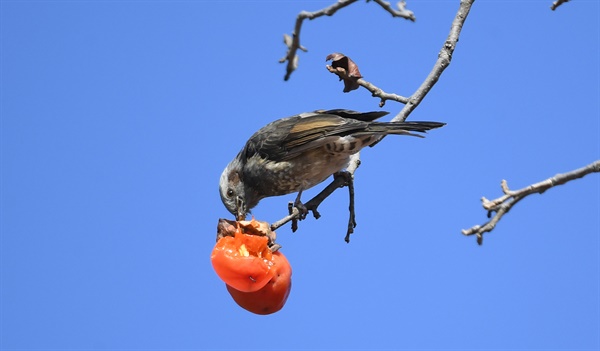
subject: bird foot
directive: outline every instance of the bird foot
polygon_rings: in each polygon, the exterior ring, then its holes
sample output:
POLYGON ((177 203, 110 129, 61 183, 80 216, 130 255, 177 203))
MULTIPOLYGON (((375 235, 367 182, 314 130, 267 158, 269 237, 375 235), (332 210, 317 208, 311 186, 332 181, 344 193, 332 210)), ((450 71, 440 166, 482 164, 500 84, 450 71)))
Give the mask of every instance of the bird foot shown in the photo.
POLYGON ((297 209, 299 214, 297 218, 292 219, 292 231, 295 232, 298 228, 298 221, 305 219, 309 211, 312 212, 315 219, 319 219, 321 216, 317 209, 318 204, 312 204, 310 200, 306 206, 301 200, 300 201, 302 192, 300 190, 294 202, 288 202, 288 211, 289 215, 292 215, 294 211, 292 210, 295 208, 297 209))
POLYGON ((293 218, 291 221, 291 226, 292 232, 295 232, 298 228, 298 220, 302 220, 306 218, 306 215, 308 212, 307 208, 302 203, 297 200, 294 202, 289 202, 288 205, 288 211, 289 215, 292 215, 294 211, 294 208, 298 208, 299 214, 298 218, 293 218))
POLYGON ((300 214, 298 219, 300 220, 304 220, 309 211, 307 207, 298 199, 293 203, 293 207, 297 208, 300 214))
POLYGON ((333 174, 334 179, 342 178, 344 180, 344 184, 339 187, 342 187, 348 186, 353 183, 353 177, 351 173, 347 171, 340 171, 333 174))

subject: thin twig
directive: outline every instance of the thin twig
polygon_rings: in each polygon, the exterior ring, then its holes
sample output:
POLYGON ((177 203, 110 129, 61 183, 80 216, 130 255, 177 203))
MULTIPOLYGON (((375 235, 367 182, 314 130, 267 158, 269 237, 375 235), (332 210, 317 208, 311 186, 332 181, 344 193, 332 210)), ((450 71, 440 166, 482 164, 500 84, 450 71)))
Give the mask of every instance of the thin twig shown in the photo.
POLYGON ((563 174, 558 174, 553 177, 518 190, 510 190, 507 184, 506 180, 502 180, 501 185, 504 195, 494 200, 489 200, 483 197, 482 202, 484 209, 488 211, 488 216, 492 219, 482 225, 476 225, 471 228, 462 230, 463 235, 476 235, 478 244, 482 245, 483 234, 492 231, 495 227, 498 221, 518 202, 529 195, 537 193, 542 194, 547 190, 555 186, 564 184, 570 181, 583 177, 588 174, 596 172, 600 172, 600 159, 586 166, 563 174))
POLYGON ((305 19, 309 19, 311 20, 325 15, 330 16, 332 15, 340 9, 349 5, 357 1, 358 0, 338 0, 335 4, 320 10, 313 12, 301 11, 297 17, 293 33, 292 34, 291 40, 289 40, 290 36, 284 35, 284 42, 288 48, 286 55, 278 62, 283 63, 287 61, 286 74, 283 80, 287 81, 290 77, 292 73, 297 67, 298 62, 297 51, 299 48, 304 51, 308 50, 300 45, 300 35, 302 24, 305 19))
MULTIPOLYGON (((385 100, 391 100, 396 101, 400 103, 406 104, 409 99, 405 97, 395 94, 391 93, 387 93, 373 84, 369 82, 362 78, 356 79, 356 83, 371 92, 373 97, 377 97, 380 98, 379 106, 382 107, 385 105, 385 100)), ((327 65, 326 68, 332 73, 337 75, 341 79, 347 79, 351 78, 346 70, 342 69, 337 69, 331 66, 327 65)))
POLYGON ((450 64, 452 56, 460 35, 461 30, 465 21, 475 0, 461 0, 459 9, 452 23, 449 35, 438 55, 437 61, 428 76, 418 89, 410 98, 404 107, 392 120, 395 122, 404 122, 412 111, 418 106, 427 94, 436 83, 443 72, 450 64))
POLYGON ((395 17, 399 17, 407 19, 412 21, 416 21, 416 17, 412 11, 406 9, 406 1, 399 1, 397 4, 398 10, 393 9, 390 3, 386 1, 380 0, 373 0, 378 4, 395 17))
POLYGON ((571 1, 569 0, 557 0, 553 2, 550 8, 551 8, 552 11, 557 10, 555 9, 564 3, 571 1))

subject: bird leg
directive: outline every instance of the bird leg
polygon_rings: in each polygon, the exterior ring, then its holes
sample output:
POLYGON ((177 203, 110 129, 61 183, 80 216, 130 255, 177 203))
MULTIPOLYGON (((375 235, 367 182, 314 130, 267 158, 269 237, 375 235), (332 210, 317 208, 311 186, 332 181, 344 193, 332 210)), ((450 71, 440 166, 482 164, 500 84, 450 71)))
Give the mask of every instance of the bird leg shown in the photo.
POLYGON ((308 209, 306 207, 301 201, 302 189, 300 189, 296 198, 293 204, 294 207, 298 208, 298 209, 300 212, 300 218, 298 219, 302 220, 306 218, 306 214, 308 213, 308 209))
POLYGON ((294 207, 298 209, 299 213, 299 217, 297 218, 292 219, 292 223, 291 226, 292 232, 295 232, 298 228, 298 220, 302 220, 306 218, 308 211, 307 207, 301 202, 301 199, 302 189, 300 189, 296 198, 294 202, 289 202, 288 205, 288 211, 290 215, 292 215, 294 207))
POLYGON ((342 187, 349 186, 350 203, 349 205, 350 217, 348 223, 348 227, 345 241, 349 243, 349 237, 353 232, 356 226, 354 204, 354 195, 353 174, 347 171, 341 171, 333 174, 333 181, 318 194, 305 204, 300 201, 302 191, 299 192, 295 202, 288 202, 288 209, 289 215, 285 218, 271 225, 272 230, 275 230, 291 220, 292 224, 292 231, 295 232, 298 227, 298 219, 305 219, 309 211, 311 211, 316 219, 320 218, 320 214, 317 209, 322 202, 337 189, 342 187), (294 207, 299 211, 295 214, 294 207))
POLYGON ((350 235, 354 232, 354 229, 357 225, 355 217, 355 210, 354 191, 353 176, 350 172, 346 171, 342 171, 334 173, 334 180, 337 180, 337 178, 342 178, 344 182, 342 186, 347 186, 349 190, 349 217, 347 231, 345 238, 345 242, 349 243, 350 239, 350 235))

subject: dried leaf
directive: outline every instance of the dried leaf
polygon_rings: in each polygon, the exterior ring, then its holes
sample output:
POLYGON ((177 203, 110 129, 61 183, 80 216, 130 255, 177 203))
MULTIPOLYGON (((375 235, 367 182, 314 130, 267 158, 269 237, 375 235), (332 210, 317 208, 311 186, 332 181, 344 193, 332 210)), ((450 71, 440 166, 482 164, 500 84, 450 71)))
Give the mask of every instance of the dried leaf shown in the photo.
POLYGON ((234 236, 237 229, 237 223, 236 221, 220 218, 218 222, 217 229, 217 237, 216 239, 217 241, 223 237, 228 236, 234 236))
POLYGON ((363 78, 355 62, 348 57, 343 54, 339 53, 334 53, 326 56, 326 61, 332 61, 331 67, 342 73, 337 75, 340 76, 340 80, 344 80, 344 92, 349 92, 353 90, 358 89, 359 86, 357 82, 358 79, 363 78))

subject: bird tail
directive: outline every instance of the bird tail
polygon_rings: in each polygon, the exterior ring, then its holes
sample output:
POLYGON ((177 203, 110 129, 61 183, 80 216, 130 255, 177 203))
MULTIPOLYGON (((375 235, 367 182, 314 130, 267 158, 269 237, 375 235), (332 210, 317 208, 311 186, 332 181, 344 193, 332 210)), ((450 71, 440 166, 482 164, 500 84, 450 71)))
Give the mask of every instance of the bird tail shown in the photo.
POLYGON ((445 123, 438 122, 418 121, 412 122, 371 122, 366 131, 369 133, 374 133, 386 135, 388 134, 403 135, 407 135, 419 137, 423 137, 422 135, 413 133, 412 132, 426 133, 429 130, 439 128, 445 125, 445 123))
POLYGON ((333 109, 331 110, 319 110, 315 111, 316 113, 336 115, 345 118, 353 119, 366 122, 371 122, 388 114, 390 112, 382 111, 360 112, 344 109, 333 109))

